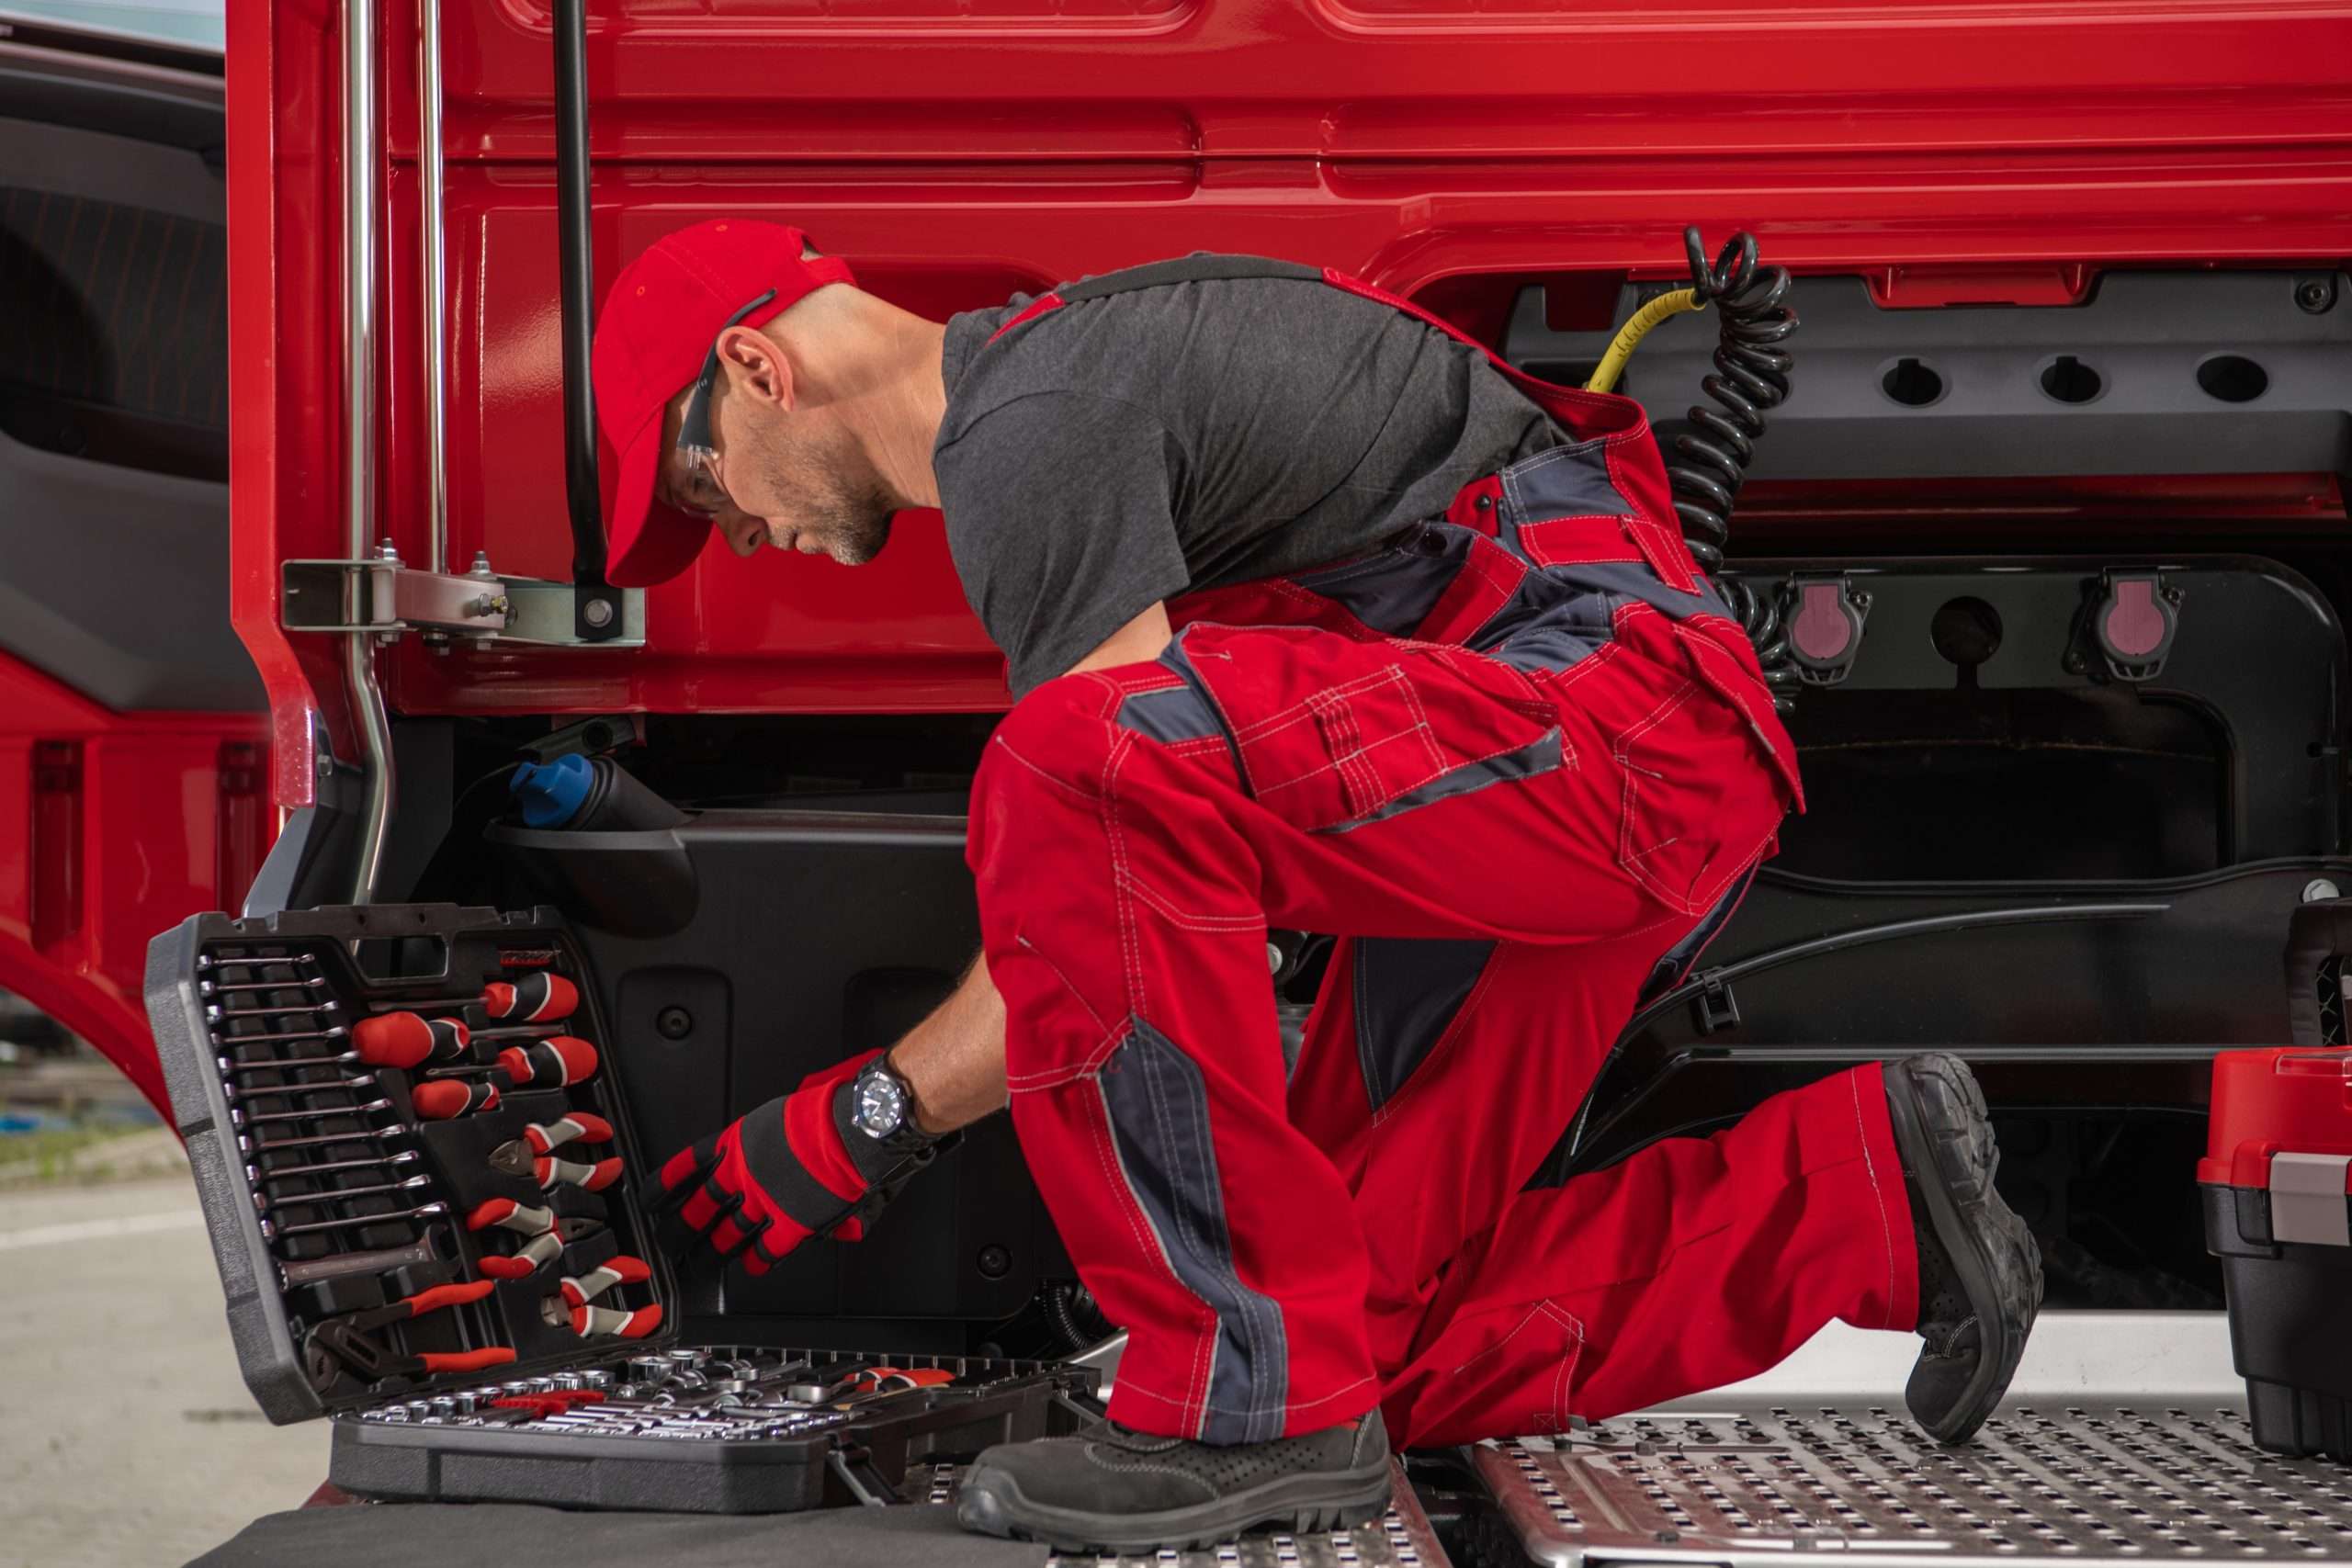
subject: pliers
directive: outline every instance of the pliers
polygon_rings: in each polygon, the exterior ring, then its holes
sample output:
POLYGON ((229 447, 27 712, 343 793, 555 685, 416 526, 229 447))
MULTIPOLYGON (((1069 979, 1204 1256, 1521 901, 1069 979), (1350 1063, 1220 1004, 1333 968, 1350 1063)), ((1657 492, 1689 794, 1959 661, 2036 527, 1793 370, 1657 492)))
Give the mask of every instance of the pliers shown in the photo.
POLYGON ((479 1302, 496 1287, 492 1280, 435 1287, 381 1307, 327 1320, 311 1330, 309 1340, 314 1379, 324 1384, 336 1361, 369 1383, 395 1375, 421 1376, 477 1371, 515 1361, 518 1354, 512 1347, 488 1347, 468 1352, 395 1353, 367 1332, 447 1307, 479 1302))

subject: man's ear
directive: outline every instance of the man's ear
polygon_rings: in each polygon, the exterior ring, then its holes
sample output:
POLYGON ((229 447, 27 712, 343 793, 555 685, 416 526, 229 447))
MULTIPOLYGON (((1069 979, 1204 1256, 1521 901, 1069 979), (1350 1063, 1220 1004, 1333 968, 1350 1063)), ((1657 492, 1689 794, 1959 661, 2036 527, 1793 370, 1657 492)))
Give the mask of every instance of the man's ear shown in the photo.
POLYGON ((754 328, 739 325, 724 330, 716 344, 731 393, 749 395, 753 400, 791 412, 797 395, 792 365, 777 344, 754 328))

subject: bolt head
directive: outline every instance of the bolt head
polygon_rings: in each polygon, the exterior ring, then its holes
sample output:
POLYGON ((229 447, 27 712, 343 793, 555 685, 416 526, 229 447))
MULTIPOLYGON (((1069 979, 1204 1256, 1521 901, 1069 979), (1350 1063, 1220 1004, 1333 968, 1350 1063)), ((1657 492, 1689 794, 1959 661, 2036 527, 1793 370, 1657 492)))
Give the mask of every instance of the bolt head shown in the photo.
POLYGON ((614 616, 614 608, 610 602, 602 599, 589 601, 583 610, 583 617, 588 625, 600 629, 610 625, 614 616))
POLYGON ((2335 899, 2341 896, 2337 884, 2328 878, 2315 878, 2307 883, 2301 892, 2301 901, 2305 903, 2335 899))
POLYGON ((2297 286, 2295 298, 2299 308, 2309 313, 2324 313, 2332 309, 2335 299, 2335 288, 2332 279, 2313 278, 2304 280, 2297 286))

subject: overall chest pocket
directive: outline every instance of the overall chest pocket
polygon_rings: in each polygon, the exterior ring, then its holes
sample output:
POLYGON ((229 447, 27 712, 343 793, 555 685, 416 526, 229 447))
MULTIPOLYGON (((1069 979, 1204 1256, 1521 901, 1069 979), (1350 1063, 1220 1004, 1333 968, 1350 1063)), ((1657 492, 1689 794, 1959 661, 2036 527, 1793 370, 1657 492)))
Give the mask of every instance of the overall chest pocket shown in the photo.
POLYGON ((1518 671, 1466 651, 1388 640, 1366 643, 1300 627, 1240 627, 1196 623, 1182 632, 1182 653, 1220 711, 1249 790, 1261 806, 1307 831, 1340 831, 1489 784, 1549 771, 1566 761, 1551 708, 1518 671))

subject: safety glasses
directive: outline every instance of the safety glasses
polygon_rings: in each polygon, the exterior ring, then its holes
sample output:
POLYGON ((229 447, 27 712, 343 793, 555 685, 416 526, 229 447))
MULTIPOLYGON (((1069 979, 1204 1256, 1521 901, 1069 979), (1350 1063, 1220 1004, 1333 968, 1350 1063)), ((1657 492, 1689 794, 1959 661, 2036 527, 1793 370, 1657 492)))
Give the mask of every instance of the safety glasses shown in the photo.
POLYGON ((710 426, 710 403, 720 364, 717 338, 776 298, 772 288, 741 308, 724 322, 713 340, 683 414, 676 446, 679 452, 691 461, 707 464, 716 458, 715 443, 710 426))

